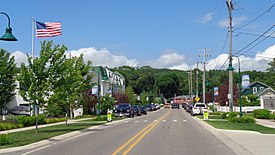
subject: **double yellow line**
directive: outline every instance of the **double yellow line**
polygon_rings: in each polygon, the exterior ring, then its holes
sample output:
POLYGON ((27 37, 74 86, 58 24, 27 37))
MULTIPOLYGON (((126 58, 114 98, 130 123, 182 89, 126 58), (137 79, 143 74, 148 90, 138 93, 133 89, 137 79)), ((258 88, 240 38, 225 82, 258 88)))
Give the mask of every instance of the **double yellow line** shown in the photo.
POLYGON ((160 120, 164 119, 171 111, 170 109, 168 112, 167 112, 161 117, 156 121, 153 122, 147 126, 142 130, 134 136, 112 153, 112 155, 116 155, 120 152, 125 148, 127 147, 127 149, 123 151, 122 155, 125 155, 131 151, 145 136, 160 122, 160 120))

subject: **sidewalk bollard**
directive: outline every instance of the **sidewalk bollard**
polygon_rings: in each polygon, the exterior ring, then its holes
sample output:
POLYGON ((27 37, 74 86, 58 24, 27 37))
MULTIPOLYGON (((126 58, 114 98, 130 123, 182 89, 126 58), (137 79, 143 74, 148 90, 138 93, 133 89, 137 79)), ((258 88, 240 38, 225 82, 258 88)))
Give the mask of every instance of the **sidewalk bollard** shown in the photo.
POLYGON ((108 108, 107 115, 107 121, 110 122, 112 121, 112 110, 109 110, 108 108))
POLYGON ((203 120, 204 118, 204 120, 208 120, 208 110, 204 110, 203 112, 204 116, 203 120))

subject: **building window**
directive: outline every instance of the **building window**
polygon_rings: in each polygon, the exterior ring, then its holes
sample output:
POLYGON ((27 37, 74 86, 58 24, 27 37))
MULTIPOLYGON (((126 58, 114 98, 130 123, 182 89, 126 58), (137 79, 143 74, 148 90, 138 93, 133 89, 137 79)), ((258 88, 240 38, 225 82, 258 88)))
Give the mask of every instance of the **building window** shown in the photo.
POLYGON ((253 94, 257 93, 257 87, 253 87, 253 94))
POLYGON ((260 90, 264 89, 264 87, 260 87, 260 90))

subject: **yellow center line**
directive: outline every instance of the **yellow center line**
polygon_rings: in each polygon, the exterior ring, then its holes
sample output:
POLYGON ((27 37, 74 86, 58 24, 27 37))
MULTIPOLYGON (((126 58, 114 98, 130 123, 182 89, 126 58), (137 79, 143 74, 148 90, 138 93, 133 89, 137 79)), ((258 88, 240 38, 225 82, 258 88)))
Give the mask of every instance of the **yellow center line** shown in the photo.
POLYGON ((142 140, 155 126, 159 123, 161 119, 162 119, 169 115, 170 109, 164 116, 159 119, 158 120, 158 121, 147 130, 133 143, 129 146, 130 147, 121 154, 123 155, 127 155, 127 153, 128 153, 142 140))
MULTIPOLYGON (((151 127, 156 123, 157 124, 156 122, 153 122, 147 126, 133 137, 125 143, 122 145, 116 150, 112 153, 112 155, 116 155, 117 154, 129 144, 139 136, 145 132, 145 131, 151 127)), ((164 116, 166 117, 170 111, 170 109, 164 116)), ((161 117, 159 120, 163 118, 165 117, 161 117)))

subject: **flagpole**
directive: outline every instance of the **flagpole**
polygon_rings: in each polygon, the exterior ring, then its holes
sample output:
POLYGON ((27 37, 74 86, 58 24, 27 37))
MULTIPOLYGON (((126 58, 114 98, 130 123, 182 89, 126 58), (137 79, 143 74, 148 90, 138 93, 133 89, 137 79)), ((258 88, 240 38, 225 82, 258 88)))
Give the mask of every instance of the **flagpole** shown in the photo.
POLYGON ((33 16, 32 18, 32 62, 34 59, 34 30, 35 24, 34 26, 35 22, 34 24, 35 21, 33 16))
MULTIPOLYGON (((32 19, 32 64, 34 61, 34 21, 35 21, 33 16, 32 19)), ((36 109, 35 111, 36 106, 34 104, 33 107, 34 111, 30 111, 30 115, 33 116, 33 113, 35 116, 36 109)))

